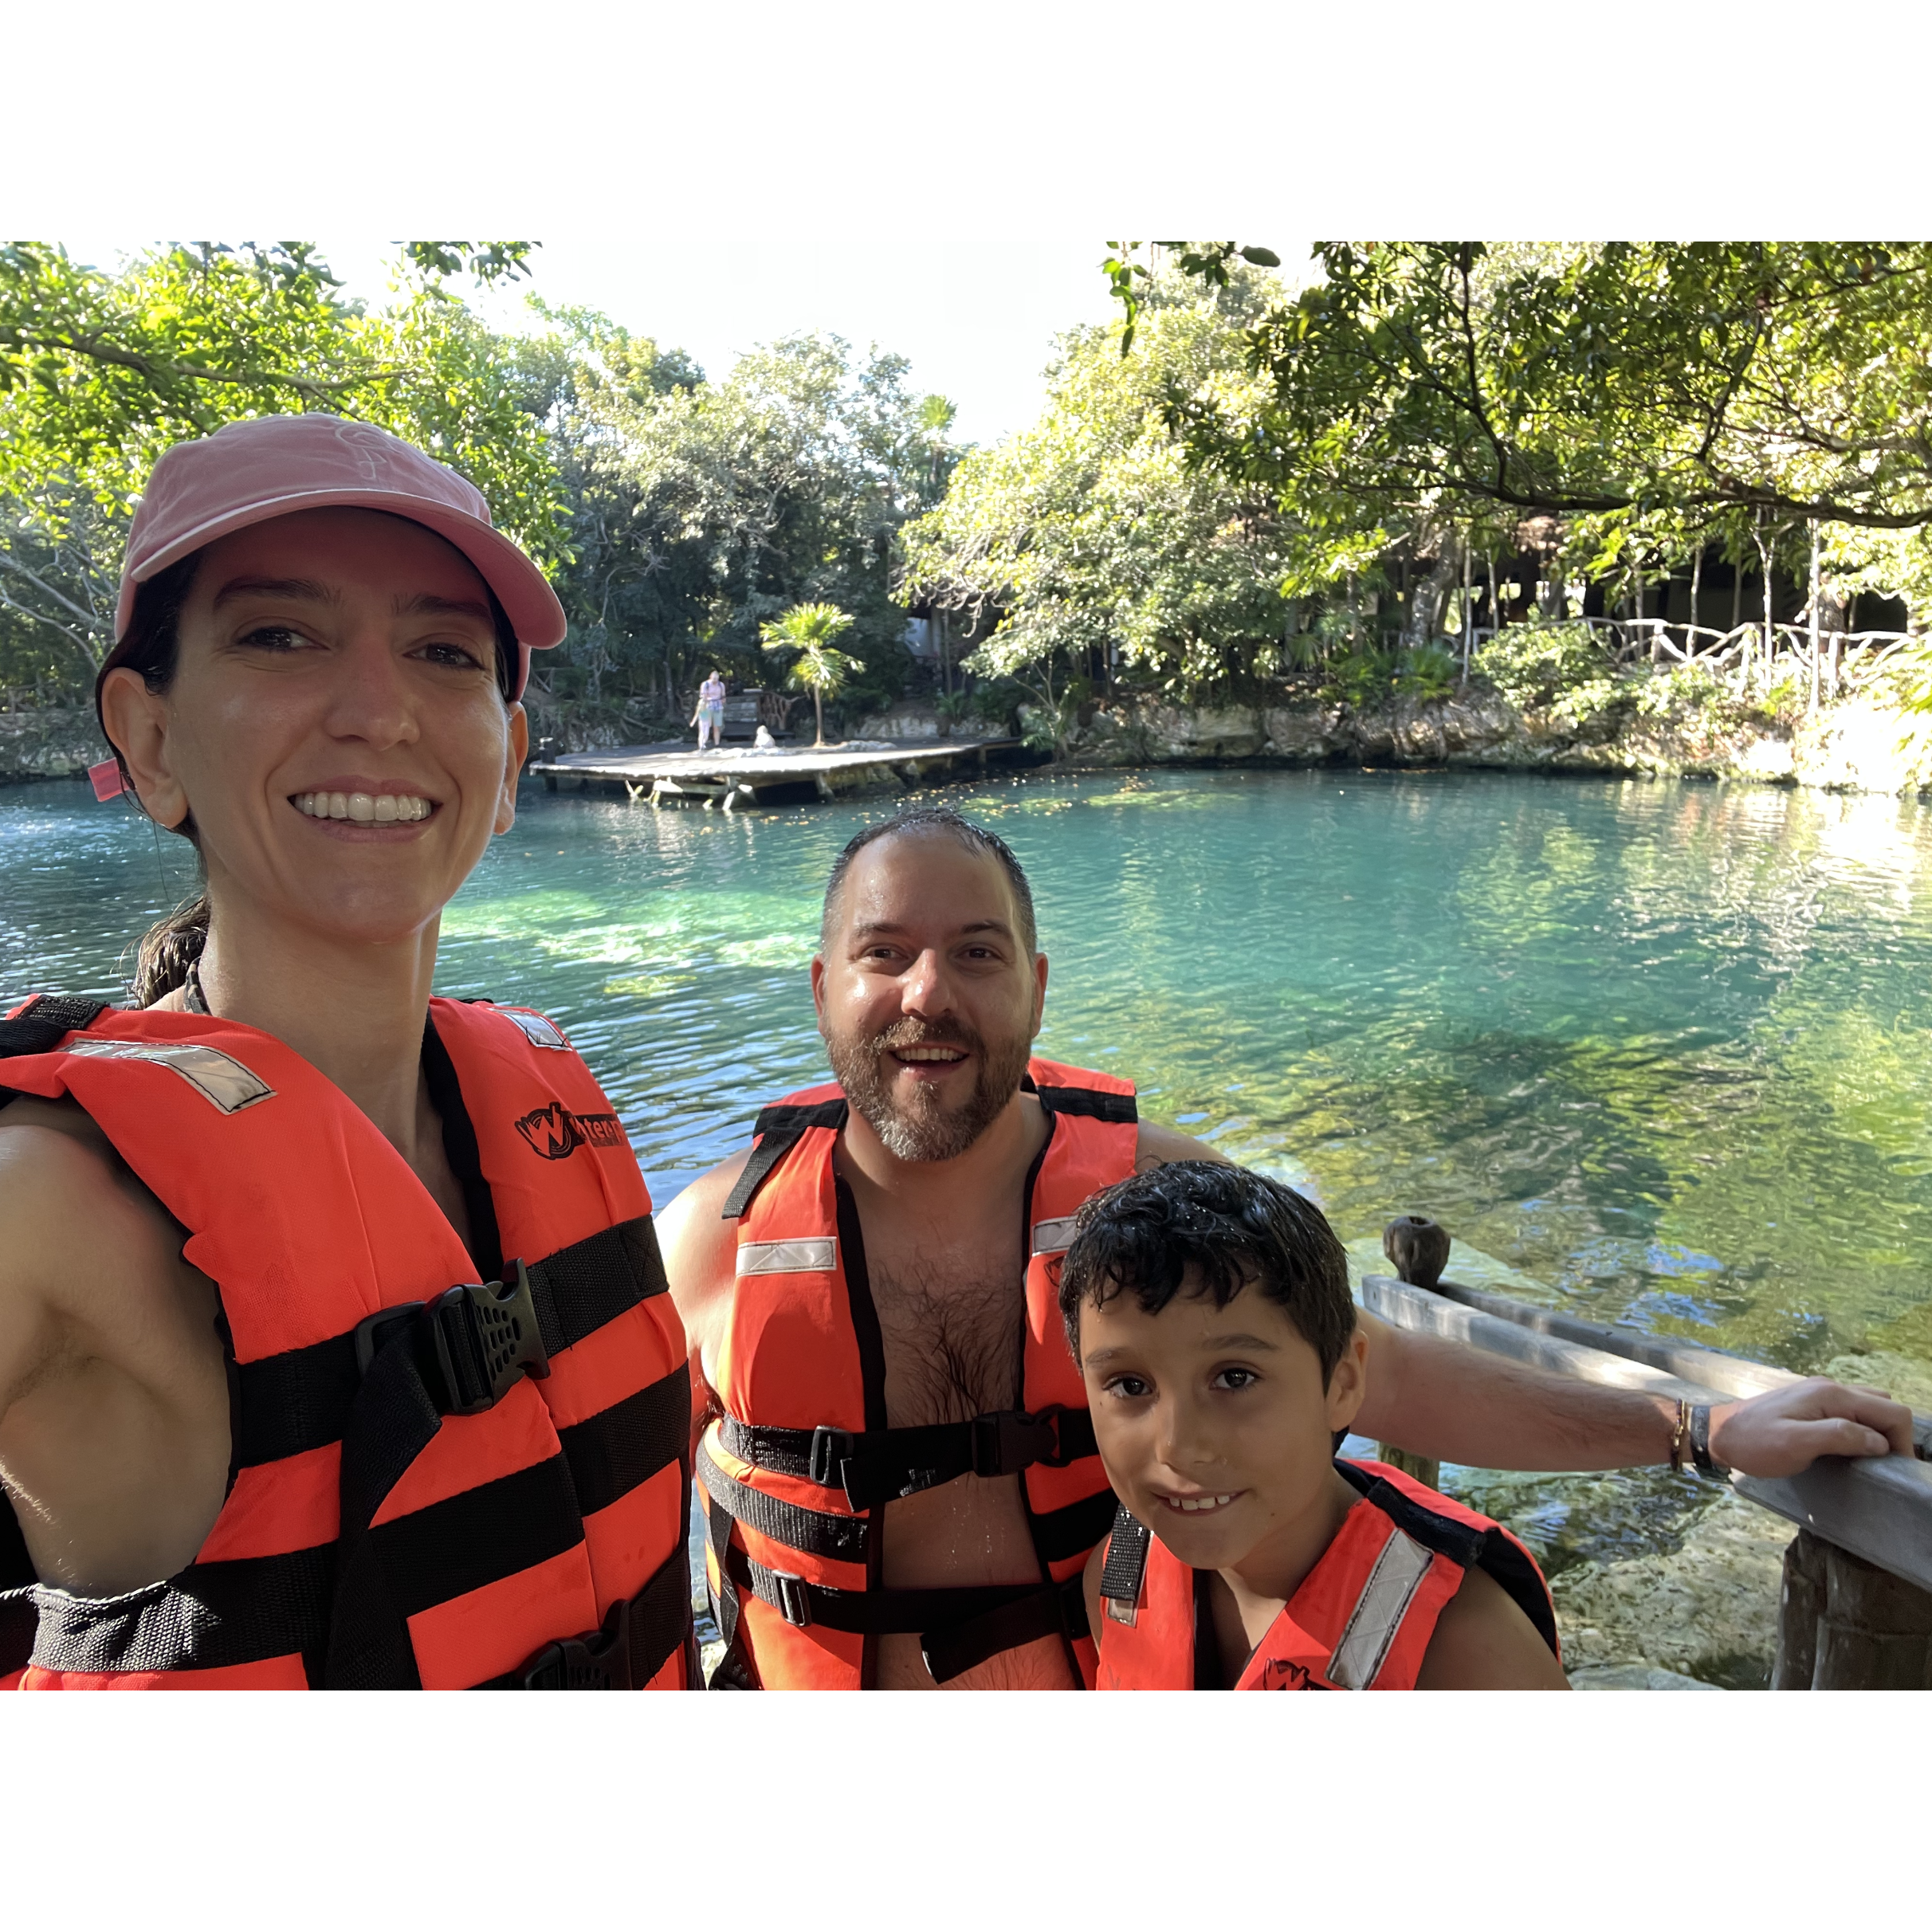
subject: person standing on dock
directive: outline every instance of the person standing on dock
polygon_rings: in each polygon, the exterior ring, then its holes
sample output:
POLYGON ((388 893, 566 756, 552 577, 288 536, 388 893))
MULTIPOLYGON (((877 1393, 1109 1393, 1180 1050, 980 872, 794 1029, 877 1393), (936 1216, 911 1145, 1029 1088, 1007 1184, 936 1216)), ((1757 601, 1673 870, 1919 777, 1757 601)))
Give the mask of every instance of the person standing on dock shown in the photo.
POLYGON ((565 616, 538 567, 492 524, 481 494, 422 452, 370 426, 318 414, 245 420, 164 454, 139 500, 96 704, 116 760, 96 780, 195 846, 206 890, 142 941, 132 1006, 40 995, 0 1025, 0 1682, 23 1687, 690 1688, 695 1675, 687 1565, 686 1350, 654 1243, 648 1194, 615 1111, 560 1031, 536 1012, 431 996, 442 913, 515 813, 530 652, 562 641, 565 616))
MULTIPOLYGON (((915 807, 854 838, 831 870, 811 986, 835 1082, 791 1096, 759 1114, 756 1143, 681 1192, 659 1223, 673 1292, 690 1340, 696 1471, 710 1527, 710 1584, 726 1646, 713 1687, 1042 1688, 1093 1684, 1096 1664, 1080 1578, 1115 1514, 1080 1376, 1063 1335, 1052 1271, 1083 1202, 1101 1188, 1170 1161, 1226 1158, 1175 1129, 1138 1121, 1129 1082, 1034 1057, 1048 979, 1026 874, 1003 840, 944 807, 915 807)), ((1424 1455, 1494 1469, 1588 1470, 1667 1462, 1678 1447, 1679 1404, 1632 1390, 1581 1384, 1380 1321, 1357 1317, 1374 1368, 1354 1427, 1424 1455)), ((1810 1380, 1710 1410, 1710 1454, 1722 1463, 1766 1478, 1797 1473, 1819 1455, 1910 1453, 1910 1411, 1870 1392, 1810 1380)))
POLYGON ((697 707, 693 721, 698 730, 697 748, 701 752, 706 748, 706 734, 709 730, 713 748, 721 748, 724 701, 727 695, 726 684, 720 670, 714 666, 700 687, 697 707))

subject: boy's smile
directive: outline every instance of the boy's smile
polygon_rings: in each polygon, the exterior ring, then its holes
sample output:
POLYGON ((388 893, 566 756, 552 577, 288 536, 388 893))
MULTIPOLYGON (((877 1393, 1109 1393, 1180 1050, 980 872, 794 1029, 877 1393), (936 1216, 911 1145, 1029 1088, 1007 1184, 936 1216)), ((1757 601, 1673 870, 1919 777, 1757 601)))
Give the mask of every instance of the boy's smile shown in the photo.
POLYGON ((1130 1290, 1079 1312, 1082 1365, 1100 1452, 1121 1501, 1184 1561, 1199 1569, 1241 1569, 1255 1589, 1279 1583, 1284 1600, 1332 1535, 1353 1496, 1333 1471, 1333 1435, 1352 1420, 1365 1391, 1365 1341, 1357 1335, 1324 1388, 1319 1356, 1281 1307, 1251 1283, 1218 1309, 1190 1278, 1163 1310, 1149 1314, 1130 1290))

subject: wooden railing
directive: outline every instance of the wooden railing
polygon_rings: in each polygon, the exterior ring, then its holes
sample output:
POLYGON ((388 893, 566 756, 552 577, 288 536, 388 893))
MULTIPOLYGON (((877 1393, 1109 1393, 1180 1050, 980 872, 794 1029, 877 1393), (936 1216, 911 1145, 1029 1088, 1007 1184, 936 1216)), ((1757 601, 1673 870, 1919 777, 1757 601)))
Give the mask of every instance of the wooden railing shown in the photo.
MULTIPOLYGON (((1932 1420, 1914 1416, 1915 1458, 1821 1459, 1798 1476, 1769 1480, 1732 1473, 1730 1484, 1742 1496, 1797 1525, 1797 1534, 1786 1552, 1773 1688, 1932 1688, 1932 1420)), ((1392 1225, 1384 1245, 1405 1279, 1372 1275, 1363 1280, 1364 1305, 1394 1326, 1450 1339, 1577 1380, 1696 1403, 1717 1404, 1760 1394, 1800 1379, 1781 1369, 1624 1325, 1603 1325, 1438 1278, 1449 1243, 1435 1224, 1411 1215, 1392 1225)))
MULTIPOLYGON (((1585 625, 1605 641, 1612 664, 1630 669, 1641 662, 1679 666, 1695 663, 1713 671, 1730 671, 1742 679, 1768 682, 1777 660, 1794 662, 1816 685, 1833 691, 1855 687, 1879 673, 1899 656, 1926 641, 1910 634, 1889 630, 1812 631, 1804 624, 1776 623, 1767 650, 1762 623, 1746 623, 1724 630, 1654 618, 1576 618, 1562 621, 1585 625)), ((1470 633, 1472 650, 1497 636, 1494 630, 1478 629, 1470 633)))

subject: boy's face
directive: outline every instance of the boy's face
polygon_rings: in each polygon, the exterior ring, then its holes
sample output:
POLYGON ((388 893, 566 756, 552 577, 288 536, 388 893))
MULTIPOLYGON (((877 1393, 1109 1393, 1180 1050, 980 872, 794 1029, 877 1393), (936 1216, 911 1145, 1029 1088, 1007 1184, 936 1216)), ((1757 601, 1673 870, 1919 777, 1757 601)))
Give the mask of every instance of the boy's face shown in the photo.
POLYGON ((1352 1423, 1365 1392, 1365 1338, 1357 1330, 1325 1390, 1318 1356, 1279 1306, 1251 1284, 1220 1309, 1200 1293, 1191 1271, 1180 1291, 1158 1315, 1144 1312, 1130 1290, 1079 1312, 1082 1365, 1099 1451, 1116 1493, 1181 1561, 1199 1569, 1227 1569, 1243 1562, 1278 1532, 1289 1530, 1323 1506, 1330 1486, 1333 1434, 1352 1423))

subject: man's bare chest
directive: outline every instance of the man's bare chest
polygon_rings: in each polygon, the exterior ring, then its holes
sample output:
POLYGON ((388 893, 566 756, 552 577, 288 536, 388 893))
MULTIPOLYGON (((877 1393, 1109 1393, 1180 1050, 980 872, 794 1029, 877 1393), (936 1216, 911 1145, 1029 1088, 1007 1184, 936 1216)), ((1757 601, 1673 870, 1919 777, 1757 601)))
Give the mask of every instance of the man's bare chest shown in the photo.
POLYGON ((1020 1388, 1024 1339, 1024 1283, 1017 1255, 1003 1243, 971 1249, 935 1250, 907 1243, 891 1244, 872 1262, 870 1284, 883 1346, 889 1427, 912 1427, 961 1420, 1016 1405, 1020 1388))

